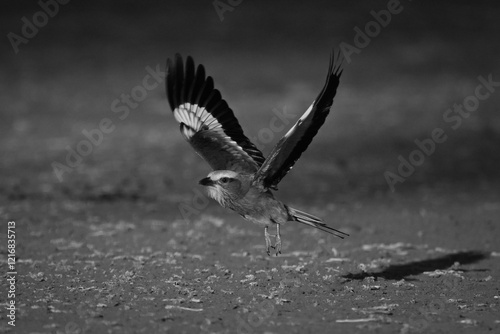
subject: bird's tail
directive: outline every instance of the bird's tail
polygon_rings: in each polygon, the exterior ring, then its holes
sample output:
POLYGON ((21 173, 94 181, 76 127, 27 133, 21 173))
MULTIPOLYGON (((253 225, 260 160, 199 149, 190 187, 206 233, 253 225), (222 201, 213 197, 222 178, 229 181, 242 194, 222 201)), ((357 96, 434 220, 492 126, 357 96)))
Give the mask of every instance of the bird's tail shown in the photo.
POLYGON ((348 234, 335 229, 327 225, 319 218, 313 215, 293 208, 286 206, 287 209, 292 221, 296 221, 303 224, 310 226, 325 232, 336 236, 342 239, 346 236, 350 236, 348 234))

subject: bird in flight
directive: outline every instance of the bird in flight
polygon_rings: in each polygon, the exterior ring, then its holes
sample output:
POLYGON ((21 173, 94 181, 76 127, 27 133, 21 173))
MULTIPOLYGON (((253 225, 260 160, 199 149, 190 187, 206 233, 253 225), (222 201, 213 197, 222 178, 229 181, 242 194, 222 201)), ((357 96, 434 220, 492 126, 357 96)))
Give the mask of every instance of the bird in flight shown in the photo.
POLYGON ((206 76, 204 67, 200 64, 196 67, 192 58, 188 56, 185 63, 180 55, 176 54, 174 60, 167 59, 167 73, 166 88, 168 100, 175 118, 180 124, 180 132, 202 158, 214 169, 209 175, 198 182, 207 188, 209 196, 214 199, 222 206, 238 213, 245 219, 263 227, 267 252, 270 256, 270 248, 275 249, 277 256, 281 251, 280 226, 290 221, 301 223, 342 238, 349 235, 327 225, 319 218, 313 215, 293 208, 276 199, 271 190, 277 190, 277 185, 290 170, 306 149, 325 121, 333 102, 342 72, 342 58, 340 52, 335 57, 332 53, 325 85, 316 99, 290 130, 280 139, 266 159, 262 153, 245 135, 233 112, 214 85, 212 77, 206 76), (272 235, 268 233, 269 226, 276 226, 276 234, 272 235), (275 246, 271 245, 271 237, 275 237, 275 246))

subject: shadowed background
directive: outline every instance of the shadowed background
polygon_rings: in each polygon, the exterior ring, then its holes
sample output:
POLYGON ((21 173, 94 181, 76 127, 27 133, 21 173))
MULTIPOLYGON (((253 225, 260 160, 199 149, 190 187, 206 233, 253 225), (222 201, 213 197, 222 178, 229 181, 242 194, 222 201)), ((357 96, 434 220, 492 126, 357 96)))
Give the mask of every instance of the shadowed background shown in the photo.
MULTIPOLYGON (((28 273, 18 283, 31 293, 19 316, 33 331, 49 321, 62 329, 68 318, 92 332, 130 328, 160 328, 167 326, 235 332, 234 314, 244 317, 258 294, 266 294, 280 284, 273 266, 298 277, 303 287, 287 292, 288 302, 279 301, 279 316, 265 323, 277 332, 298 330, 306 325, 320 332, 336 325, 333 319, 352 317, 352 307, 362 307, 348 289, 354 288, 371 308, 383 297, 361 287, 366 277, 391 280, 413 276, 424 281, 415 296, 410 287, 399 295, 401 308, 394 311, 394 320, 383 324, 398 331, 411 310, 421 306, 407 301, 441 293, 441 287, 421 272, 443 269, 460 262, 468 265, 465 301, 475 299, 478 289, 492 296, 493 288, 480 280, 488 265, 474 269, 498 244, 498 230, 500 163, 500 86, 454 131, 442 118, 446 111, 473 94, 481 76, 500 82, 499 3, 494 1, 401 1, 402 10, 344 65, 344 71, 330 116, 306 152, 282 182, 277 197, 293 206, 323 217, 335 227, 352 234, 345 242, 292 224, 283 229, 285 256, 278 258, 265 258, 262 231, 201 197, 198 181, 211 170, 183 139, 166 100, 164 82, 153 89, 122 119, 112 110, 115 102, 141 85, 152 69, 165 70, 166 58, 179 53, 203 64, 240 122, 246 134, 266 155, 314 100, 324 84, 330 53, 343 42, 355 46, 355 26, 364 31, 367 23, 375 20, 370 11, 387 10, 388 1, 244 1, 227 11, 218 14, 213 1, 72 1, 59 7, 58 13, 15 51, 8 38, 9 32, 22 36, 23 16, 33 23, 33 15, 42 9, 36 1, 11 2, 0 11, 2 50, 0 57, 0 214, 3 220, 15 219, 21 231, 18 251, 28 273), (387 171, 397 173, 400 155, 406 160, 417 147, 414 141, 427 139, 435 128, 443 128, 448 138, 392 192, 383 174, 387 171), (87 139, 81 131, 94 131, 105 117, 111 120, 114 127, 75 168, 69 166, 60 180, 53 171, 54 162, 66 165, 68 152, 87 139), (180 295, 187 299, 182 306, 212 310, 191 317, 164 308, 180 295), (379 255, 397 263, 377 273, 358 270, 358 263, 368 263, 379 255), (292 116, 280 131, 268 132, 274 116, 284 111, 292 116), (401 243, 396 249, 380 245, 380 255, 363 251, 362 243, 401 243), (317 302, 328 310, 304 315, 297 310, 309 308, 317 302), (228 279, 226 266, 235 280, 204 283, 209 274, 228 279), (78 313, 78 317, 46 310, 48 305, 78 313), (258 285, 247 289, 248 274, 257 276, 258 285), (318 277, 302 278, 317 269, 325 276, 318 277), (332 255, 352 262, 326 262, 332 255), (333 273, 324 267, 337 266, 333 273), (263 270, 269 278, 260 280, 263 270)), ((388 299, 395 288, 390 281, 388 299)))
MULTIPOLYGON (((244 2, 219 16, 212 3, 127 2, 71 2, 60 7, 58 13, 26 44, 20 44, 17 55, 5 37, 1 57, 2 78, 1 138, 2 166, 1 193, 8 197, 69 195, 73 196, 118 195, 124 182, 130 193, 134 186, 143 187, 136 195, 165 196, 165 192, 181 195, 209 170, 182 139, 166 102, 163 83, 148 93, 147 97, 123 121, 111 109, 112 102, 142 83, 147 67, 164 69, 165 60, 177 52, 194 57, 196 63, 203 63, 250 138, 258 138, 260 129, 269 128, 273 109, 286 110, 296 116, 283 130, 256 142, 266 154, 315 98, 323 84, 331 50, 343 42, 354 46, 355 27, 365 30, 365 23, 375 20, 369 11, 387 10, 387 1, 332 4, 328 1, 311 3, 287 2, 244 2), (55 161, 65 163, 68 146, 74 149, 84 137, 81 131, 96 129, 102 118, 110 118, 116 126, 78 167, 63 174, 63 182, 58 181, 50 164, 55 161)), ((310 148, 280 187, 288 192, 307 191, 308 197, 349 192, 387 192, 389 188, 383 174, 387 170, 397 172, 399 154, 406 158, 416 147, 413 140, 429 138, 433 128, 443 127, 448 138, 403 184, 398 183, 395 188, 402 190, 420 185, 450 184, 454 186, 496 182, 500 171, 498 154, 500 119, 497 110, 500 94, 495 91, 455 132, 442 122, 444 112, 474 92, 479 76, 499 78, 498 44, 493 41, 499 26, 495 15, 499 6, 492 1, 472 6, 467 2, 425 3, 402 1, 401 10, 359 54, 354 53, 345 69, 331 115, 310 148)), ((21 34, 22 16, 29 18, 41 8, 35 3, 20 2, 2 10, 1 31, 21 34)))

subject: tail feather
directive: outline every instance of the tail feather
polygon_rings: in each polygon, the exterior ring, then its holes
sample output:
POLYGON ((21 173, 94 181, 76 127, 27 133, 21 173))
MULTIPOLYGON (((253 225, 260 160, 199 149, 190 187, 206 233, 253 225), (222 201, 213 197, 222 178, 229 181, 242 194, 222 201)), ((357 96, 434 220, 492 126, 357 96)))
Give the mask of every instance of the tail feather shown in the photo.
POLYGON ((287 206, 288 211, 292 219, 291 220, 313 227, 322 231, 336 236, 342 239, 346 236, 350 236, 348 234, 330 227, 319 218, 313 215, 287 206))

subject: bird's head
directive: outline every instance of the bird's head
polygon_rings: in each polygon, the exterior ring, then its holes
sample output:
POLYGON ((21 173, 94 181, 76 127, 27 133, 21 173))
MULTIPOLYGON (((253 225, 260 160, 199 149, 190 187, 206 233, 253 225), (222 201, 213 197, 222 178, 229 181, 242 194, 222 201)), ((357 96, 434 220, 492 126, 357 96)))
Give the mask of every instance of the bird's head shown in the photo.
POLYGON ((235 200, 246 193, 250 184, 250 179, 246 176, 230 170, 219 170, 210 173, 204 178, 199 181, 200 184, 207 187, 209 196, 218 201, 221 205, 225 206, 226 203, 231 200, 235 200))

